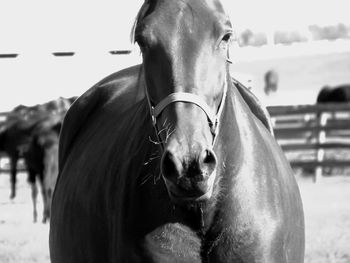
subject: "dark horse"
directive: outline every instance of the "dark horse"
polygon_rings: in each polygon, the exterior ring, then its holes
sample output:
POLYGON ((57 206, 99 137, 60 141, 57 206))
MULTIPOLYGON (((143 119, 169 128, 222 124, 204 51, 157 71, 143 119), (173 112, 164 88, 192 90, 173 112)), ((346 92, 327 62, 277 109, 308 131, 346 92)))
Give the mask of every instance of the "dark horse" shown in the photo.
POLYGON ((58 144, 58 137, 63 117, 71 103, 69 99, 59 98, 58 100, 54 100, 47 103, 30 107, 21 105, 15 108, 9 115, 5 123, 1 126, 0 137, 0 151, 5 152, 10 159, 11 171, 11 193, 10 198, 14 198, 16 194, 17 163, 19 158, 23 158, 25 163, 28 174, 28 181, 31 185, 33 206, 33 219, 37 222, 37 197, 38 193, 37 182, 41 187, 44 207, 43 218, 42 222, 46 222, 50 216, 50 209, 51 195, 58 173, 55 169, 58 165, 58 157, 55 152, 58 144), (52 154, 56 155, 55 159, 52 158, 52 154))
POLYGON ((25 153, 29 149, 29 145, 30 145, 33 138, 33 135, 37 129, 40 122, 44 117, 40 114, 33 114, 36 116, 32 116, 31 109, 27 107, 20 107, 20 112, 14 111, 11 113, 6 121, 2 126, 2 130, 0 132, 0 151, 5 152, 10 160, 10 170, 11 192, 10 197, 11 199, 15 198, 16 194, 17 169, 17 165, 19 158, 23 158, 25 153))
POLYGON ((318 104, 323 103, 341 103, 350 102, 350 84, 342 84, 344 85, 339 85, 334 87, 326 86, 323 87, 320 91, 317 97, 317 102, 318 104))
POLYGON ((141 7, 135 27, 135 39, 141 48, 143 57, 143 64, 120 71, 104 79, 78 99, 69 110, 63 123, 59 147, 59 175, 53 198, 50 232, 50 251, 52 263, 87 262, 289 262, 299 263, 304 261, 304 225, 302 204, 297 184, 283 153, 268 129, 268 117, 253 95, 230 77, 227 54, 232 32, 231 24, 218 0, 149 0, 141 7))
POLYGON ((62 98, 33 106, 28 106, 20 105, 13 109, 9 114, 6 121, 0 126, 0 151, 5 152, 10 159, 11 175, 11 191, 10 198, 13 199, 16 195, 16 187, 17 165, 19 158, 23 158, 28 150, 35 136, 48 131, 52 131, 57 132, 57 127, 60 127, 63 117, 73 101, 77 98, 73 97, 68 99, 62 98))
POLYGON ((39 183, 43 200, 43 215, 42 222, 45 223, 49 220, 50 216, 51 198, 58 174, 58 169, 56 168, 58 165, 58 141, 61 124, 60 120, 56 120, 51 116, 41 122, 36 133, 34 133, 28 148, 23 155, 28 173, 28 181, 31 185, 33 206, 33 219, 35 223, 37 220, 37 200, 38 190, 37 183, 39 183))

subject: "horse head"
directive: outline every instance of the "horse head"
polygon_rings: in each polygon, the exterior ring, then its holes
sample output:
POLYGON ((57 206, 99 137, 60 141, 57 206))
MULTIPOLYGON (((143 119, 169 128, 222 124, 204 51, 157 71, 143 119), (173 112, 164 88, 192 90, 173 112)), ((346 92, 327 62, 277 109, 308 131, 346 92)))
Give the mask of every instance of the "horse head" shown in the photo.
POLYGON ((209 200, 212 195, 218 160, 213 148, 219 125, 218 121, 224 104, 227 86, 230 81, 227 62, 228 50, 233 31, 231 24, 220 3, 216 0, 185 0, 181 1, 165 0, 147 0, 144 4, 139 13, 134 29, 134 37, 142 52, 145 83, 145 91, 158 140, 162 147, 161 171, 170 197, 173 202, 179 204, 209 200))

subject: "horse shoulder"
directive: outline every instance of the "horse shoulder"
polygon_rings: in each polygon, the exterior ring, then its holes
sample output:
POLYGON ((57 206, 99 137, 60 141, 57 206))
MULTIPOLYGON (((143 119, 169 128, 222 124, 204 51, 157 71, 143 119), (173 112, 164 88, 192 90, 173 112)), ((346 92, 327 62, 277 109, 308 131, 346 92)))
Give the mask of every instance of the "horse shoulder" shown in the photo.
POLYGON ((129 97, 133 95, 135 100, 143 96, 132 91, 133 86, 135 89, 138 76, 139 66, 134 66, 112 74, 99 82, 91 88, 76 100, 69 109, 64 119, 61 131, 59 145, 59 170, 61 171, 74 141, 94 113, 109 102, 117 100, 116 97, 120 98, 119 101, 130 101, 129 97))

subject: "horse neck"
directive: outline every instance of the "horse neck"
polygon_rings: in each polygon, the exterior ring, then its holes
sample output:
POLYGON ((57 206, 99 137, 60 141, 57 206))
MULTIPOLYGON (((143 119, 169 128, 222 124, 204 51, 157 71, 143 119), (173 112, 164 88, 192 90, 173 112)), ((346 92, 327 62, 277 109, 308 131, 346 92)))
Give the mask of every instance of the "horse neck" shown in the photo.
POLYGON ((255 148, 252 144, 256 139, 256 135, 261 133, 257 123, 257 121, 255 117, 238 90, 229 78, 228 83, 226 100, 224 109, 220 118, 220 127, 216 145, 215 143, 216 152, 228 153, 225 159, 229 158, 233 162, 232 158, 243 158, 243 154, 249 154, 249 150, 255 148), (233 150, 235 154, 231 154, 233 150))
POLYGON ((219 162, 217 173, 218 186, 217 190, 219 194, 225 194, 220 186, 225 185, 225 189, 232 188, 235 180, 240 176, 250 176, 252 180, 255 175, 251 170, 252 167, 256 168, 261 167, 262 169, 265 163, 259 163, 261 159, 260 153, 272 145, 270 134, 260 121, 255 117, 237 89, 234 85, 229 84, 227 92, 227 96, 224 109, 220 121, 221 125, 216 143, 213 149, 217 155, 219 162))

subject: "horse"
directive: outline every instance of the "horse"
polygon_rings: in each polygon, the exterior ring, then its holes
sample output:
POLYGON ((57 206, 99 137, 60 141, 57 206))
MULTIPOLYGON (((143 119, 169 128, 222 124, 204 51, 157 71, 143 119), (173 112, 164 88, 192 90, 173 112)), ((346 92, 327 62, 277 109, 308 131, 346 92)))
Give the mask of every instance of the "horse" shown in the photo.
POLYGON ((275 70, 271 69, 272 70, 269 70, 265 73, 264 78, 265 84, 264 88, 264 92, 266 95, 270 95, 272 93, 277 92, 278 86, 278 74, 275 70))
POLYGON ((318 94, 316 101, 317 104, 330 103, 343 103, 350 102, 350 84, 342 84, 344 85, 340 85, 332 87, 327 85, 323 87, 322 87, 318 94))
POLYGON ((24 152, 24 159, 28 173, 28 182, 30 183, 33 206, 33 221, 37 223, 37 199, 38 191, 37 182, 39 183, 43 200, 43 212, 42 223, 46 223, 50 218, 52 193, 55 185, 58 174, 58 141, 61 125, 60 121, 50 116, 47 119, 41 122, 28 147, 27 151, 24 152))
POLYGON ((28 119, 28 115, 24 115, 10 114, 9 118, 3 126, 3 128, 0 133, 0 151, 5 152, 10 160, 10 173, 11 191, 10 198, 14 199, 16 195, 17 168, 17 163, 19 159, 23 157, 29 146, 33 138, 33 134, 37 128, 37 126, 40 121, 41 117, 37 118, 32 118, 28 119))
MULTIPOLYGON (((323 105, 329 103, 335 103, 333 104, 342 103, 349 103, 350 101, 350 84, 342 84, 340 85, 332 86, 326 85, 322 87, 319 91, 317 95, 316 102, 316 104, 321 105, 323 105)), ((313 139, 318 137, 318 132, 315 131, 310 134, 307 139, 309 141, 313 140, 313 139)), ((331 167, 326 167, 322 169, 327 172, 325 173, 332 174, 333 172, 333 168, 331 167)), ((316 121, 319 122, 321 121, 321 115, 322 115, 319 111, 316 115, 316 121)), ((335 119, 335 112, 330 112, 330 119, 335 119)), ((309 173, 314 173, 314 169, 306 169, 305 167, 306 172, 309 173)))
POLYGON ((228 53, 232 34, 232 25, 219 0, 146 0, 138 13, 133 32, 134 39, 140 47, 143 59, 142 63, 109 75, 80 96, 69 109, 64 119, 59 142, 59 173, 52 201, 49 242, 51 263, 88 262, 286 262, 301 263, 304 257, 304 220, 302 203, 297 183, 289 164, 269 129, 269 117, 254 96, 230 76, 228 53))
POLYGON ((33 139, 37 135, 41 132, 52 130, 57 132, 57 127, 60 127, 63 118, 74 98, 74 97, 66 99, 60 98, 47 102, 47 103, 30 106, 20 105, 16 107, 9 113, 7 118, 0 128, 0 151, 5 152, 8 156, 10 160, 11 174, 11 191, 10 198, 14 199, 16 195, 16 189, 17 163, 20 158, 24 157, 24 155, 28 150, 33 139))
POLYGON ((43 217, 42 222, 45 223, 49 220, 51 207, 51 198, 58 173, 58 139, 62 121, 64 115, 71 103, 70 99, 59 98, 43 104, 39 104, 31 107, 20 105, 11 112, 0 134, 0 150, 5 152, 10 157, 11 173, 11 199, 15 198, 16 192, 17 163, 19 158, 23 158, 28 174, 28 181, 31 187, 31 193, 33 205, 33 221, 37 223, 37 204, 38 188, 37 183, 39 183, 43 200, 43 217))

